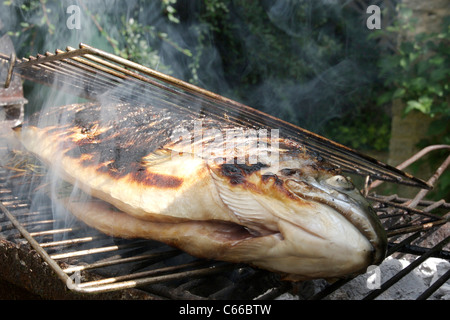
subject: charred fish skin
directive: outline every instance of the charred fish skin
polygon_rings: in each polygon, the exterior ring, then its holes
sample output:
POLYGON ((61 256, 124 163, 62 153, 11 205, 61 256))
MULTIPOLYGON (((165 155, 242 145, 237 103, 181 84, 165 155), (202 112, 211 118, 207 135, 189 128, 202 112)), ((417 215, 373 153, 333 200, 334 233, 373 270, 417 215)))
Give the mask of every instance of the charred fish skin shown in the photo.
POLYGON ((25 147, 57 170, 62 178, 79 187, 86 193, 104 201, 106 205, 87 205, 84 211, 79 211, 80 206, 71 206, 70 198, 65 203, 77 217, 104 232, 115 236, 149 238, 168 243, 198 257, 245 263, 287 275, 289 279, 333 278, 364 272, 368 265, 380 263, 386 251, 386 235, 376 215, 357 189, 341 176, 339 170, 319 158, 307 153, 302 146, 288 139, 263 137, 260 151, 271 151, 278 156, 277 161, 249 161, 249 156, 261 140, 254 143, 255 136, 232 138, 234 148, 227 148, 227 139, 218 139, 218 135, 235 128, 233 124, 203 117, 201 127, 196 126, 198 118, 148 106, 127 104, 103 105, 93 103, 72 105, 52 109, 33 119, 22 129, 21 140, 25 147), (194 151, 201 146, 208 152, 199 154, 194 151), (226 162, 238 158, 245 161, 226 162), (195 139, 200 132, 200 139, 195 139), (188 138, 182 135, 187 132, 188 138))

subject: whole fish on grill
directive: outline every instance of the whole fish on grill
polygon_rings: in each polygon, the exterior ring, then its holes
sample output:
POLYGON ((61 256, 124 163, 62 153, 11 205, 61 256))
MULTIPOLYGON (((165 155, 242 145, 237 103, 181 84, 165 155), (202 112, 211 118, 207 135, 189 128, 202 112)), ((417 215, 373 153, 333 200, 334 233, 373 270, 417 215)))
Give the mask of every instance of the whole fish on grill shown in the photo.
POLYGON ((385 232, 372 208, 351 182, 340 173, 338 169, 292 140, 273 134, 247 130, 247 134, 232 134, 249 128, 237 127, 231 123, 206 116, 200 119, 195 116, 149 105, 85 103, 53 108, 31 118, 23 126, 19 136, 24 146, 50 166, 53 172, 83 192, 59 198, 72 213, 87 224, 109 235, 127 238, 148 238, 164 242, 197 257, 249 264, 283 274, 288 279, 334 278, 364 272, 369 265, 379 263, 384 259, 387 243, 385 232))

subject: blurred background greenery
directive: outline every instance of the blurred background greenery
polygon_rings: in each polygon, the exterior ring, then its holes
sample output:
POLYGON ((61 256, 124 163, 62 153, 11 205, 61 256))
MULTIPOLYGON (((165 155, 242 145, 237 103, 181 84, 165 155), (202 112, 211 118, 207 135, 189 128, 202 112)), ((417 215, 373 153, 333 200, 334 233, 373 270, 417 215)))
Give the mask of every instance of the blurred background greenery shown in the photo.
MULTIPOLYGON (((449 120, 450 116, 449 100, 450 56, 448 10, 438 17, 439 29, 427 28, 425 21, 417 19, 418 1, 375 1, 382 10, 381 30, 369 30, 365 24, 369 16, 365 9, 374 1, 290 0, 279 1, 271 0, 256 1, 212 0, 197 1, 185 0, 61 0, 0 0, 0 35, 7 34, 12 38, 18 57, 26 56, 85 43, 172 75, 261 110, 356 149, 375 155, 383 161, 399 162, 389 158, 393 129, 393 103, 400 100, 402 118, 414 113, 419 113, 427 118, 426 133, 413 144, 418 148, 432 144, 450 144, 449 120), (81 29, 70 29, 65 25, 68 18, 67 7, 74 4, 81 9, 81 29)), ((450 175, 448 169, 440 179, 440 184, 430 196, 437 198, 450 197, 450 175)), ((46 90, 36 90, 33 84, 25 83, 25 96, 36 105, 45 98, 46 90)), ((434 153, 423 160, 432 169, 448 155, 448 150, 434 153)), ((409 169, 420 176, 424 164, 419 163, 409 169)), ((440 0, 428 1, 439 6, 440 0)), ((404 160, 412 154, 402 154, 404 160)))

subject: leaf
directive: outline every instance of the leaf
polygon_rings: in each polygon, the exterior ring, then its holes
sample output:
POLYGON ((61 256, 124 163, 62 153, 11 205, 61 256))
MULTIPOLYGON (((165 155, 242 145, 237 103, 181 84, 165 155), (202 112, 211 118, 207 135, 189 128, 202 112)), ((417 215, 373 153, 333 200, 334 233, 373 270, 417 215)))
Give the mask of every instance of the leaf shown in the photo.
POLYGON ((404 42, 400 44, 400 49, 403 55, 404 53, 405 55, 413 52, 414 50, 414 45, 410 42, 404 42))
POLYGON ((412 62, 416 60, 420 55, 420 53, 418 52, 411 52, 407 55, 409 56, 409 61, 412 62))
POLYGON ((417 63, 417 70, 418 74, 422 75, 423 74, 428 74, 429 72, 429 67, 430 69, 429 62, 426 60, 422 60, 417 63))
POLYGON ((392 92, 389 91, 382 94, 377 98, 377 105, 382 105, 392 100, 392 92))
POLYGON ((445 102, 434 104, 433 105, 433 111, 436 113, 440 113, 450 115, 450 107, 448 102, 444 101, 445 102))
POLYGON ((386 31, 390 32, 395 33, 399 31, 399 28, 395 26, 387 26, 386 29, 386 31))
POLYGON ((444 79, 448 73, 448 70, 444 69, 436 69, 431 72, 430 77, 433 82, 438 82, 444 79))
POLYGON ((431 110, 431 103, 430 103, 423 101, 410 100, 407 102, 407 106, 405 109, 405 115, 413 110, 417 110, 425 114, 429 114, 431 110))
POLYGON ((444 57, 440 56, 436 56, 432 58, 429 61, 431 64, 440 65, 444 63, 445 61, 444 57))
POLYGON ((412 79, 410 82, 412 89, 419 92, 425 88, 427 84, 427 82, 425 78, 421 77, 419 77, 412 79))
POLYGON ((407 66, 407 59, 402 57, 400 60, 400 66, 404 68, 405 70, 407 66))
POLYGON ((392 97, 392 99, 395 99, 403 97, 406 91, 404 88, 397 88, 394 93, 392 97))
POLYGON ((187 56, 192 57, 192 52, 188 49, 183 49, 182 52, 184 54, 187 56))
POLYGON ((434 94, 435 94, 440 97, 443 97, 444 93, 442 86, 438 83, 434 84, 430 84, 428 87, 428 92, 434 94))
POLYGON ((435 119, 437 120, 433 121, 433 125, 431 125, 428 127, 427 134, 433 136, 433 135, 437 135, 443 133, 444 133, 447 128, 448 124, 448 119, 445 118, 445 117, 442 119, 435 119))
POLYGON ((422 96, 419 98, 419 102, 431 108, 432 102, 433 104, 433 99, 427 96, 422 96))

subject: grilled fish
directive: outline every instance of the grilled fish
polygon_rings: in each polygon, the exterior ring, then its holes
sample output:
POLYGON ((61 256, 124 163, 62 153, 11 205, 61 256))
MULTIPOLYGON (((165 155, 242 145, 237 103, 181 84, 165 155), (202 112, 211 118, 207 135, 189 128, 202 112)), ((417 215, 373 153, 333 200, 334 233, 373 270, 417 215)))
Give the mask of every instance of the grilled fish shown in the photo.
POLYGON ((24 125, 19 136, 24 146, 41 159, 61 178, 84 192, 60 198, 71 213, 89 225, 109 235, 127 238, 148 238, 164 242, 197 257, 248 264, 282 274, 286 279, 299 280, 318 278, 333 278, 365 272, 368 265, 380 263, 384 259, 387 243, 385 231, 372 208, 351 182, 340 173, 338 169, 292 140, 278 136, 275 131, 270 134, 242 128, 227 122, 207 117, 201 118, 147 105, 86 103, 54 108, 32 117, 24 125))

